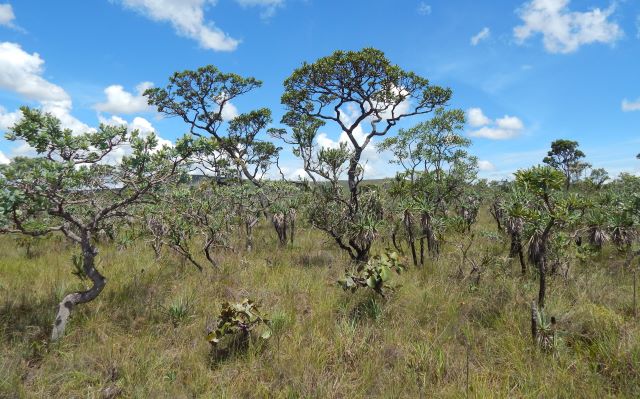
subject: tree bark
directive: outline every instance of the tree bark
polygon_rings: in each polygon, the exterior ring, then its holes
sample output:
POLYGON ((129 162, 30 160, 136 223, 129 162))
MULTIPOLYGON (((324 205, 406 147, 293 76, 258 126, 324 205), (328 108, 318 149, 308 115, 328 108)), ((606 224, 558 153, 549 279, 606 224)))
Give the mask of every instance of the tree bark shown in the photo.
POLYGON ((543 309, 545 304, 546 286, 546 260, 544 254, 539 263, 539 283, 538 304, 539 309, 543 309))
POLYGON ((106 278, 99 273, 95 268, 95 258, 98 253, 97 249, 91 243, 90 234, 86 232, 82 234, 82 239, 81 243, 83 259, 83 269, 88 278, 92 281, 93 285, 88 290, 69 294, 65 296, 58 306, 58 312, 52 329, 51 340, 56 341, 64 335, 65 328, 73 309, 76 305, 89 302, 96 298, 102 291, 106 283, 106 278))

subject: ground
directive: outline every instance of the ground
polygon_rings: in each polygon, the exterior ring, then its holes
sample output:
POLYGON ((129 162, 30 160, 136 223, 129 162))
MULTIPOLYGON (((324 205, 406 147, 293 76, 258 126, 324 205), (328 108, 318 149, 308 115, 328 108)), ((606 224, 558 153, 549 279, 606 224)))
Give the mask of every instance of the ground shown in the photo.
MULTIPOLYGON (((395 292, 384 299, 368 292, 346 293, 335 283, 343 274, 348 259, 320 232, 305 227, 298 232, 295 243, 285 248, 277 246, 275 233, 266 222, 258 229, 254 253, 220 253, 220 269, 208 268, 202 273, 168 252, 158 261, 143 240, 122 248, 107 243, 101 246, 99 268, 108 279, 106 289, 95 301, 77 308, 63 340, 55 343, 47 342, 57 302, 68 292, 84 284, 73 273, 71 257, 78 250, 57 236, 34 244, 29 257, 13 236, 0 237, 0 388, 0 397, 97 397, 174 398, 189 397, 258 398, 483 397, 640 397, 640 330, 633 311, 633 274, 623 268, 623 256, 610 247, 593 260, 571 262, 568 275, 549 277, 547 314, 556 317, 559 341, 554 349, 542 352, 532 341, 530 330, 530 304, 537 294, 537 279, 533 271, 522 277, 518 263, 505 260, 509 245, 499 238, 485 211, 474 229, 476 239, 468 257, 478 260, 486 253, 494 262, 483 269, 478 283, 469 275, 471 264, 462 265, 459 244, 470 238, 467 234, 450 236, 439 260, 429 260, 422 270, 410 266, 404 274, 394 277, 395 292), (240 301, 246 297, 256 300, 275 326, 272 338, 264 342, 256 337, 247 347, 224 358, 213 358, 204 328, 225 301, 240 301)), ((391 244, 382 240, 376 252, 391 244)))

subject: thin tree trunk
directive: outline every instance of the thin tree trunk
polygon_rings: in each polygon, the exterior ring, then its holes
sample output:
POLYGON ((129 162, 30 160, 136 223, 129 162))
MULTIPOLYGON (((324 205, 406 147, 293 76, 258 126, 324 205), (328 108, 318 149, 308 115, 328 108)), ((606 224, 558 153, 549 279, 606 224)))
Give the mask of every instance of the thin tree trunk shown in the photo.
POLYGON ((398 245, 397 238, 397 227, 394 227, 394 229, 391 235, 393 245, 398 252, 403 253, 402 247, 398 245))
POLYGON ((527 269, 526 263, 523 251, 523 247, 521 242, 519 242, 518 250, 518 254, 521 266, 521 270, 523 276, 524 274, 525 276, 527 269))
POLYGON ((539 309, 543 309, 545 305, 546 285, 546 259, 544 255, 543 255, 539 263, 539 283, 538 304, 539 309))
POLYGON ((419 266, 418 265, 418 263, 415 245, 415 241, 412 236, 409 242, 411 250, 413 262, 415 267, 419 266))

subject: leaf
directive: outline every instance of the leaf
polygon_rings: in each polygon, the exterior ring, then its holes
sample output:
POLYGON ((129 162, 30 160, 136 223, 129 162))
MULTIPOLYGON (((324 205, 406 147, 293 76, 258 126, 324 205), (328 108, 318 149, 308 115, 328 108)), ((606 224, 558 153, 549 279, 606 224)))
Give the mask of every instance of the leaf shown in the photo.
POLYGON ((391 271, 389 267, 385 265, 380 268, 380 278, 382 282, 383 282, 387 281, 390 277, 391 271))

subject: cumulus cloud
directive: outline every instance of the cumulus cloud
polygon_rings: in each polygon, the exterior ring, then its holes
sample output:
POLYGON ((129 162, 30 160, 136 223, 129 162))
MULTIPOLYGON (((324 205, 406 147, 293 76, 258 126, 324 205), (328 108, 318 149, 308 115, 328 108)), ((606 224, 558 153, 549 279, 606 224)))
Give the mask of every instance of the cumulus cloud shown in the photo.
MULTIPOLYGON (((364 169, 365 178, 369 179, 385 177, 389 177, 389 162, 390 153, 378 153, 376 147, 377 141, 372 139, 362 153, 360 162, 364 169)), ((331 138, 326 132, 319 132, 316 138, 316 143, 319 147, 326 148, 338 148, 341 143, 346 143, 349 148, 354 148, 348 135, 343 130, 336 140, 331 138)), ((356 117, 360 115, 360 110, 351 105, 341 110, 341 119, 344 124, 348 126, 355 121, 356 117)), ((355 128, 352 134, 357 143, 362 145, 366 139, 367 134, 363 129, 364 122, 355 128)))
POLYGON ((155 133, 160 145, 166 145, 171 146, 173 145, 171 141, 161 138, 152 124, 146 119, 142 117, 135 117, 130 123, 120 116, 112 115, 108 119, 99 114, 98 118, 101 124, 116 126, 126 126, 129 132, 130 131, 138 130, 142 137, 147 137, 150 133, 155 133))
POLYGON ((61 103, 70 102, 70 98, 67 94, 61 87, 49 82, 42 77, 44 61, 37 53, 30 54, 26 52, 16 43, 4 42, 0 44, 0 87, 17 93, 31 100, 42 102, 56 102, 61 103))
POLYGON ((230 102, 227 102, 223 108, 221 114, 222 119, 225 121, 229 121, 239 115, 239 112, 236 106, 230 102))
POLYGON ((10 163, 10 159, 2 152, 0 150, 0 164, 8 164, 10 163))
MULTIPOLYGON (((146 137, 152 133, 155 133, 159 147, 167 146, 172 147, 174 143, 161 137, 160 137, 153 125, 147 119, 140 117, 136 117, 130 122, 119 116, 113 115, 108 118, 98 115, 99 123, 115 126, 126 126, 129 132, 136 130, 138 131, 141 137, 146 137)), ((106 162, 111 163, 119 163, 123 157, 131 153, 131 147, 128 145, 123 145, 113 150, 107 157, 106 162)))
POLYGON ((94 108, 101 112, 106 112, 114 114, 130 114, 148 111, 150 108, 148 104, 147 98, 143 96, 144 91, 153 86, 153 83, 149 82, 142 82, 136 86, 136 95, 126 91, 122 85, 112 85, 105 88, 104 92, 107 98, 106 102, 96 104, 94 108))
POLYGON ((8 4, 0 4, 0 25, 4 26, 13 27, 13 22, 15 18, 15 15, 12 8, 11 4, 6 3, 8 4))
POLYGON ((204 12, 205 6, 215 4, 215 0, 117 0, 126 7, 137 11, 151 20, 163 22, 169 22, 177 33, 181 36, 196 40, 203 48, 218 51, 232 51, 237 48, 239 41, 231 37, 217 27, 211 22, 205 22, 204 12))
POLYGON ((484 115, 483 111, 479 108, 470 108, 467 112, 467 119, 470 126, 474 127, 478 127, 487 125, 492 122, 488 117, 484 115))
POLYGON ((432 11, 432 7, 426 3, 424 2, 420 2, 418 6, 417 10, 420 15, 430 15, 432 11))
POLYGON ((609 17, 614 13, 615 4, 606 9, 594 8, 589 11, 581 12, 576 12, 569 9, 570 0, 531 0, 523 5, 518 12, 523 24, 514 28, 514 35, 518 43, 522 43, 536 34, 542 34, 545 49, 550 53, 570 53, 578 50, 580 46, 593 43, 613 43, 623 35, 623 31, 617 23, 609 21, 609 17))
POLYGON ((21 116, 21 111, 8 112, 4 107, 0 106, 0 132, 3 132, 7 130, 20 120, 21 116))
POLYGON ((482 30, 475 35, 471 37, 470 42, 472 46, 477 46, 480 42, 489 38, 490 34, 490 30, 488 27, 484 27, 482 30))
POLYGON ((468 132, 469 136, 499 140, 510 139, 519 136, 524 129, 524 124, 520 119, 514 116, 505 115, 504 117, 493 120, 485 116, 480 108, 472 108, 467 111, 467 117, 469 125, 476 129, 468 132))
POLYGON ((59 86, 48 81, 42 77, 44 70, 44 62, 38 53, 28 54, 17 44, 3 41, 0 45, 0 88, 17 93, 28 100, 39 102, 43 110, 52 114, 59 118, 64 126, 78 132, 86 131, 90 128, 71 115, 72 103, 70 96, 59 86))
POLYGON ((622 102, 622 109, 624 112, 639 111, 640 111, 640 98, 638 98, 638 99, 634 101, 630 101, 626 99, 625 98, 622 102))
POLYGON ((479 160, 478 163, 478 169, 481 171, 493 171, 496 169, 494 165, 489 161, 485 160, 479 160))

